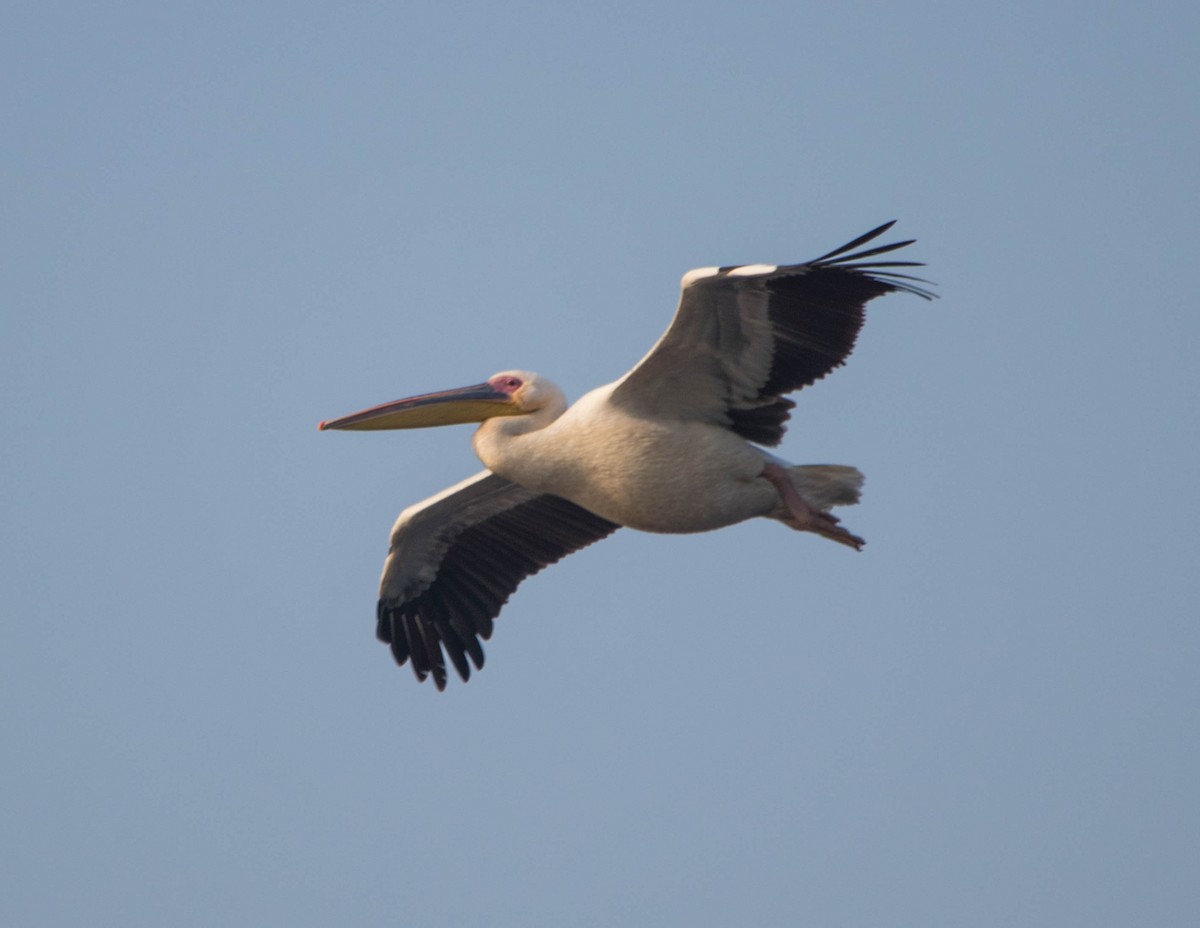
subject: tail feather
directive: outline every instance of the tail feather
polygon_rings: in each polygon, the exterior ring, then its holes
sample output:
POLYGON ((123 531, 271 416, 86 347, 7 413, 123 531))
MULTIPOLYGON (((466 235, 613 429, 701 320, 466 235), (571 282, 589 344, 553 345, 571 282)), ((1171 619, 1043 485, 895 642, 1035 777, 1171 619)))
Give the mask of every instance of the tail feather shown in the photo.
POLYGON ((811 505, 822 510, 837 506, 855 505, 860 498, 864 475, 854 467, 841 465, 800 465, 787 467, 787 472, 800 495, 811 505))

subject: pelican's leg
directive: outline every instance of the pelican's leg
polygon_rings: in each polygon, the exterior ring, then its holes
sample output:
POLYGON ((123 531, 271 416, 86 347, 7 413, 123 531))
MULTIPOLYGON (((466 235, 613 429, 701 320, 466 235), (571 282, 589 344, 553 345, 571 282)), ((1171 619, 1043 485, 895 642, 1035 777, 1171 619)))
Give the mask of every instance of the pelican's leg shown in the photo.
POLYGON ((795 529, 812 532, 860 551, 866 542, 861 538, 854 535, 838 525, 838 519, 829 513, 817 509, 811 505, 799 494, 784 468, 774 463, 765 463, 762 474, 776 489, 790 514, 783 521, 795 529))

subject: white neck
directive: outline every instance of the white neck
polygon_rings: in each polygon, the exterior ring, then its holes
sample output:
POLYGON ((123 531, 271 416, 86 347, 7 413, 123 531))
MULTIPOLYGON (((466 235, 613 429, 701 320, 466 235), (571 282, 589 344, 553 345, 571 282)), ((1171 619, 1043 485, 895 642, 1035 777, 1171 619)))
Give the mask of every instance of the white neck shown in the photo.
POLYGON ((491 418, 483 422, 473 436, 472 445, 478 457, 489 469, 502 475, 528 471, 530 462, 536 459, 537 433, 553 423, 565 410, 565 402, 547 405, 533 411, 515 416, 503 416, 491 418))

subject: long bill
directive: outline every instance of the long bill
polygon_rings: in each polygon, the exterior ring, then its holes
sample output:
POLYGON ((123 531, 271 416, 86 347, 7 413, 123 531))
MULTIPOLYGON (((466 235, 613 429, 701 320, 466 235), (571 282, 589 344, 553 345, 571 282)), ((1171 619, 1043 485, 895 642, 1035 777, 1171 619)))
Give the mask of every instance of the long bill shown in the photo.
POLYGON ((340 418, 323 421, 318 426, 319 430, 376 430, 418 428, 477 422, 496 416, 521 414, 521 410, 512 396, 486 383, 411 397, 376 406, 340 418))

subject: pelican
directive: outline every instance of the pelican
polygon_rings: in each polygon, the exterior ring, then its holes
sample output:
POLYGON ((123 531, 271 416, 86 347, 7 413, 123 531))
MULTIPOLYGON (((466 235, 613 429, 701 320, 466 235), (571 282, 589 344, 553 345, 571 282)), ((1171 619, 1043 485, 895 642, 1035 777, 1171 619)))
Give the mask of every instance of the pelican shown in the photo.
POLYGON ((485 663, 481 641, 491 637, 494 619, 523 579, 623 527, 655 533, 691 533, 711 530, 763 516, 859 550, 865 541, 844 528, 828 509, 857 503, 863 478, 857 468, 839 465, 792 465, 763 449, 780 444, 793 403, 785 395, 811 384, 845 363, 864 320, 867 301, 890 292, 905 292, 931 300, 924 280, 894 270, 921 262, 868 260, 914 243, 910 240, 853 251, 891 229, 893 220, 810 262, 788 265, 755 264, 692 269, 681 279, 681 299, 671 325, 646 356, 623 378, 591 391, 569 407, 560 388, 537 374, 517 370, 501 371, 480 384, 405 398, 319 424, 321 430, 406 429, 479 422, 472 445, 487 470, 404 510, 393 527, 377 604, 377 635, 400 665, 409 661, 420 682, 431 675, 439 691, 447 685, 446 655, 464 682, 485 663))

